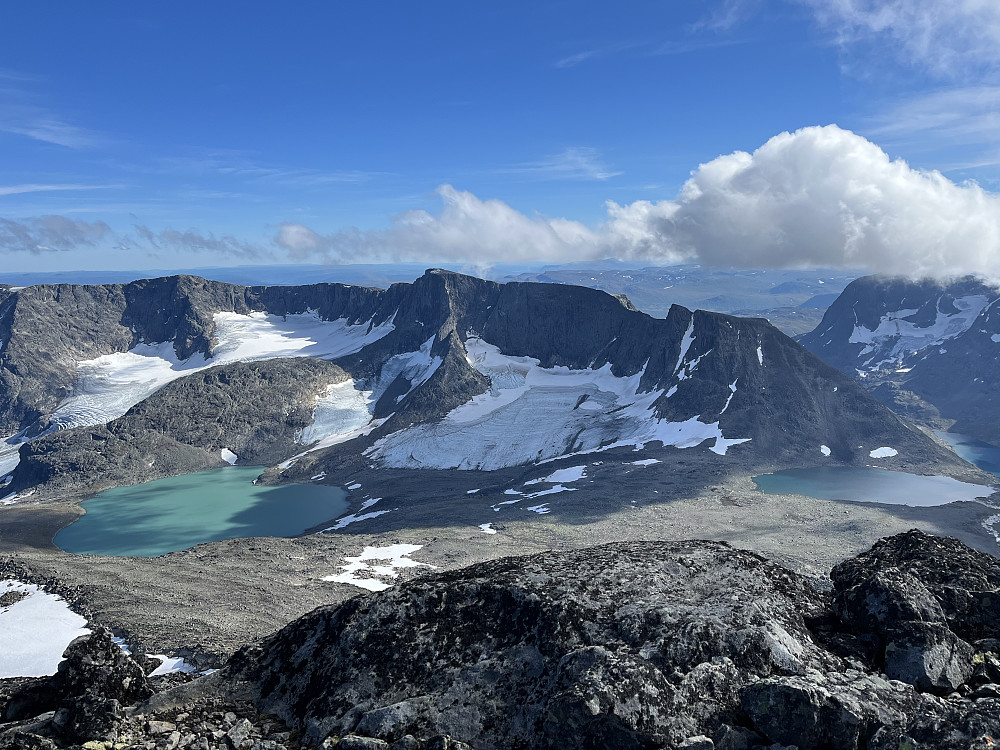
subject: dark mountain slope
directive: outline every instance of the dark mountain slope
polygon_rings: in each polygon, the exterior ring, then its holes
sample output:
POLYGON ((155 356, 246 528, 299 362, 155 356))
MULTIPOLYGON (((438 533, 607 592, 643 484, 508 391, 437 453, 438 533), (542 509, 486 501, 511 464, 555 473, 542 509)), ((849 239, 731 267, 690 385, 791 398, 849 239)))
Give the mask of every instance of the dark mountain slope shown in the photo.
POLYGON ((49 490, 63 488, 89 492, 225 465, 224 450, 235 454, 228 458, 250 465, 271 465, 302 449, 297 435, 310 424, 316 401, 330 386, 349 379, 344 370, 327 361, 298 358, 232 364, 209 369, 170 383, 131 409, 126 415, 107 424, 55 432, 21 446, 21 461, 11 491, 47 482, 49 490))
POLYGON ((866 277, 851 283, 828 310, 820 327, 800 340, 805 347, 861 381, 877 397, 901 413, 924 419, 989 442, 1000 442, 1000 401, 996 395, 1000 380, 1000 313, 995 304, 1000 297, 1000 288, 971 277, 952 282, 920 281, 866 277))

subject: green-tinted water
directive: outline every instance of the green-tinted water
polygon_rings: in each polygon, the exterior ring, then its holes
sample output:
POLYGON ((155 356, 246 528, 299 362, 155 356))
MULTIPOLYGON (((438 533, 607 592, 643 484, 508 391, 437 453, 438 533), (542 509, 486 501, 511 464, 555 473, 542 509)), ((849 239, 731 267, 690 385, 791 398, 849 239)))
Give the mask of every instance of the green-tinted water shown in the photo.
POLYGON ((822 499, 909 505, 914 506, 934 506, 962 500, 974 500, 978 497, 987 497, 994 491, 990 487, 963 482, 945 476, 922 476, 873 468, 847 467, 816 467, 805 469, 794 469, 753 477, 753 481, 763 492, 771 494, 798 494, 822 499))
POLYGON ((339 515, 347 508, 344 491, 336 487, 313 485, 256 486, 251 484, 264 467, 233 466, 153 481, 140 485, 111 489, 83 503, 86 514, 59 532, 54 539, 56 545, 67 552, 122 556, 152 557, 188 548, 204 542, 256 536, 295 536, 309 528, 339 515))

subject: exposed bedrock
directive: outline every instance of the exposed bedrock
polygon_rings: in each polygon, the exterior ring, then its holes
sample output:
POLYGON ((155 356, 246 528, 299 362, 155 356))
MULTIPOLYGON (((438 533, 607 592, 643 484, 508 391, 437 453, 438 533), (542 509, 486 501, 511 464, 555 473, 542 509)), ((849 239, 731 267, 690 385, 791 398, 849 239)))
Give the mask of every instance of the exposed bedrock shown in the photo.
MULTIPOLYGON (((665 320, 646 316, 621 299, 593 289, 553 284, 493 282, 433 269, 412 283, 381 290, 330 284, 295 287, 242 287, 185 276, 140 281, 125 285, 28 287, 0 299, 0 431, 41 433, 58 406, 70 396, 92 396, 76 379, 78 364, 144 343, 170 342, 178 360, 213 352, 217 314, 264 312, 277 316, 313 312, 321 322, 338 321, 346 340, 329 355, 363 389, 376 389, 370 418, 388 420, 370 434, 329 452, 329 474, 340 461, 353 461, 377 439, 417 426, 440 421, 457 407, 498 387, 467 355, 469 338, 509 359, 530 360, 552 377, 561 372, 589 373, 592 393, 598 389, 593 379, 635 383, 604 406, 592 400, 594 421, 581 420, 580 412, 560 419, 577 425, 545 447, 541 458, 608 445, 638 430, 629 420, 679 425, 676 435, 698 430, 721 453, 732 442, 734 452, 760 463, 783 464, 820 459, 820 445, 829 446, 831 462, 867 463, 870 450, 889 445, 897 452, 882 464, 903 469, 934 464, 968 470, 953 454, 902 422, 850 378, 815 357, 765 321, 671 307, 665 320), (404 365, 424 358, 429 366, 418 376, 404 365), (578 439, 589 423, 601 424, 601 434, 578 439), (626 409, 643 398, 642 414, 626 409)), ((287 435, 297 429, 296 413, 289 414, 289 429, 276 428, 274 444, 250 449, 267 461, 289 458, 287 435)), ((229 425, 206 426, 204 440, 175 439, 209 451, 229 425)), ((204 403, 197 376, 189 376, 183 392, 193 403, 184 415, 204 403)), ((162 450, 195 471, 202 464, 168 443, 162 450)), ((143 413, 155 432, 161 419, 151 419, 152 411, 166 404, 151 398, 143 413)), ((87 424, 88 414, 79 414, 59 426, 87 424)), ((288 474, 313 470, 313 457, 288 474)), ((229 399, 242 397, 234 381, 229 399)), ((174 439, 175 426, 160 431, 174 439)), ((172 392, 175 404, 182 394, 180 387, 172 392)), ((209 410, 203 420, 218 416, 209 410)))
POLYGON ((520 748, 740 749, 793 746, 805 750, 987 749, 1000 732, 1000 647, 994 613, 1000 562, 956 542, 913 531, 880 541, 872 550, 836 567, 831 592, 818 592, 805 579, 750 552, 707 541, 620 543, 567 552, 507 558, 411 580, 385 591, 316 610, 234 656, 222 672, 164 691, 133 708, 121 710, 148 691, 142 672, 101 633, 73 643, 57 676, 8 693, 6 718, 23 721, 0 726, 0 747, 63 747, 115 738, 129 749, 159 747, 169 733, 174 747, 249 748, 333 747, 410 750, 520 748), (56 714, 25 719, 46 707, 56 714), (894 663, 893 651, 911 654, 894 663))
MULTIPOLYGON (((1000 731, 1000 702, 993 687, 996 641, 967 641, 949 628, 947 612, 959 602, 974 623, 988 620, 989 600, 978 610, 987 590, 997 596, 998 561, 953 541, 912 532, 880 542, 874 551, 841 565, 835 578, 836 610, 801 578, 757 556, 713 542, 615 544, 577 551, 505 559, 406 583, 377 596, 362 596, 336 607, 321 608, 234 657, 226 679, 255 693, 259 710, 276 714, 318 743, 329 736, 362 735, 386 742, 448 734, 479 748, 583 747, 587 748, 758 747, 778 742, 804 748, 897 748, 909 736, 917 747, 964 748, 1000 731), (857 587, 890 588, 905 575, 922 584, 909 601, 866 600, 857 587), (936 560, 951 576, 924 574, 936 560), (969 560, 975 563, 970 577, 958 573, 969 560), (844 601, 862 602, 863 612, 844 601)), ((986 625, 959 628, 966 637, 992 635, 986 625)))

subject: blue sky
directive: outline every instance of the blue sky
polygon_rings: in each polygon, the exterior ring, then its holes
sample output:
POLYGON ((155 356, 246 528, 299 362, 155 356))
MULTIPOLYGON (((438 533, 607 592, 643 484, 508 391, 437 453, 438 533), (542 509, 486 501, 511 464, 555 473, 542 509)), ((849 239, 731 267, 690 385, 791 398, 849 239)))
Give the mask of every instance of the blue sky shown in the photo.
POLYGON ((721 265, 850 264, 868 258, 876 270, 947 269, 992 271, 1000 235, 1000 87, 993 86, 1000 60, 1000 11, 973 0, 957 0, 945 10, 926 0, 527 2, 95 3, 7 3, 0 14, 0 264, 5 270, 152 268, 254 263, 422 260, 486 265, 508 259, 576 260, 612 256, 663 262, 697 259, 721 265))

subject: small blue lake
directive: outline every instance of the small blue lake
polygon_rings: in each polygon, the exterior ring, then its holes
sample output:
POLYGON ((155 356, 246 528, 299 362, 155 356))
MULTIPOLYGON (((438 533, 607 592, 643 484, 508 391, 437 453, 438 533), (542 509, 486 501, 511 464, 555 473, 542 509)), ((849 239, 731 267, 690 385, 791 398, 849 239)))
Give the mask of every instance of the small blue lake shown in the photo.
POLYGON ((291 537, 341 514, 348 506, 344 490, 332 486, 296 484, 275 486, 257 486, 252 483, 264 467, 232 466, 108 490, 82 504, 87 513, 56 534, 53 542, 66 552, 121 556, 154 557, 211 541, 258 536, 291 537))
POLYGON ((1000 477, 1000 447, 960 434, 941 431, 935 431, 936 435, 950 445, 959 456, 979 468, 994 474, 1000 477))
POLYGON ((991 487, 959 481, 945 476, 923 476, 874 468, 837 466, 791 469, 754 477, 753 481, 762 492, 782 495, 797 494, 823 499, 859 502, 870 502, 924 507, 940 505, 957 501, 967 501, 988 497, 993 491, 991 487))

